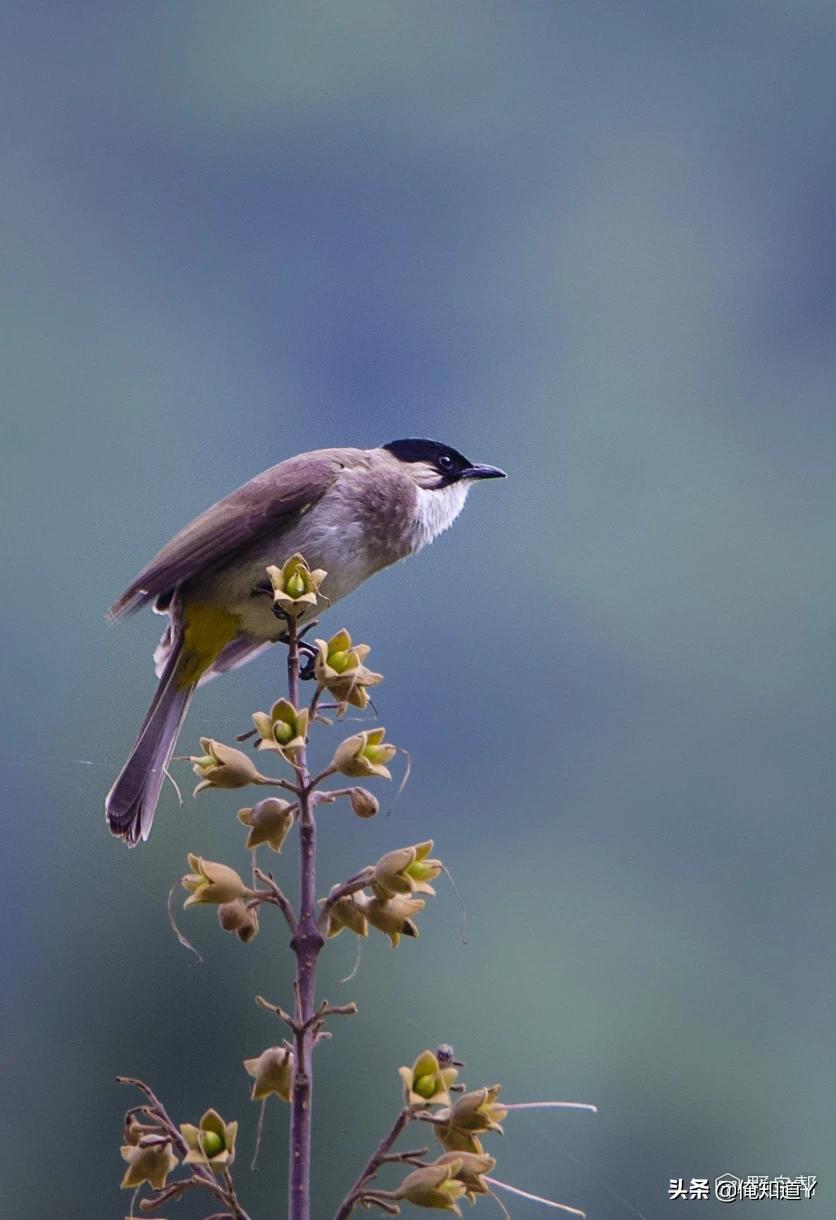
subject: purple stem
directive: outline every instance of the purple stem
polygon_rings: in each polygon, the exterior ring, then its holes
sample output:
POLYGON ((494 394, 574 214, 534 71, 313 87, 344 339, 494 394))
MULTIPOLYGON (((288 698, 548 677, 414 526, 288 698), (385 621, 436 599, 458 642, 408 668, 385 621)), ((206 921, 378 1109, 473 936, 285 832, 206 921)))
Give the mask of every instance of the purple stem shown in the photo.
MULTIPOLYGON (((294 1033, 295 1066, 291 1105, 291 1115, 288 1220, 310 1220, 312 1068, 312 1052, 315 1035, 313 1024, 306 1024, 314 1014, 316 998, 316 965, 324 940, 317 926, 316 881, 316 830, 313 812, 312 790, 305 749, 299 749, 296 762, 299 789, 300 877, 300 903, 297 929, 290 944, 296 957, 295 990, 296 1001, 295 1018, 302 1027, 294 1033)), ((299 635, 295 620, 288 619, 288 656, 287 661, 289 698, 295 707, 299 707, 299 635)))

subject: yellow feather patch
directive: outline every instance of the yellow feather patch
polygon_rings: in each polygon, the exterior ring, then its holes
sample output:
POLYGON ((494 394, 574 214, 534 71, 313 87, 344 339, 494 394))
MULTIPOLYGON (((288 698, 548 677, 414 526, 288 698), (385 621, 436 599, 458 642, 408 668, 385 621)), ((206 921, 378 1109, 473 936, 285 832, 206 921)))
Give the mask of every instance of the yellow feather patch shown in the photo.
POLYGON ((194 685, 220 654, 226 645, 236 638, 240 630, 239 618, 226 610, 210 603, 189 603, 184 608, 183 614, 184 626, 184 640, 182 657, 178 670, 177 682, 179 688, 194 685))

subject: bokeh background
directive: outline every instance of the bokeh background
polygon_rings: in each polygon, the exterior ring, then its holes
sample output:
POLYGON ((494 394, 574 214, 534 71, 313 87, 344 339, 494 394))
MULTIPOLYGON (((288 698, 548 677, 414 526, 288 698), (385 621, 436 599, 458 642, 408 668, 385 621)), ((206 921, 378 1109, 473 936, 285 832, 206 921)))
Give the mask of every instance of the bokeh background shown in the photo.
MULTIPOLYGON (((212 1104, 241 1119, 242 1198, 254 1216, 284 1215, 286 1112, 269 1110, 260 1172, 248 1174, 256 1116, 241 1063, 279 1033, 249 998, 257 990, 287 1002, 289 958, 274 925, 246 949, 218 932, 211 911, 182 918, 207 960, 199 967, 167 929, 164 898, 189 849, 239 862, 238 800, 211 793, 179 810, 169 787, 151 843, 130 854, 104 832, 102 802, 153 691, 150 655, 161 624, 150 614, 108 629, 104 608, 176 527, 258 470, 304 448, 427 434, 508 469, 508 482, 477 487, 457 528, 422 556, 360 590, 330 621, 373 643, 384 723, 414 754, 413 778, 389 820, 323 816, 322 880, 330 883, 391 847, 433 835, 466 900, 467 945, 458 938, 458 903, 446 885, 421 921, 422 937, 394 953, 377 937, 349 985, 354 948, 344 936, 324 955, 324 994, 362 1008, 318 1054, 315 1215, 326 1218, 398 1104, 397 1066, 442 1039, 454 1043, 472 1084, 503 1080, 508 1098, 593 1100, 601 1114, 522 1114, 508 1122, 497 1175, 610 1220, 723 1214, 715 1202, 668 1202, 670 1177, 818 1174, 815 1202, 772 1204, 771 1215, 832 1218, 834 1207, 834 586, 836 9, 824 0, 499 3, 162 3, 5 3, 2 24, 2 540, 3 1044, 0 1212, 5 1220, 122 1216, 119 1115, 135 1099, 112 1082, 117 1071, 150 1079, 182 1120, 212 1104)), ((201 692, 181 743, 189 751, 204 731, 229 739, 279 691, 277 655, 201 692)), ((546 1214, 533 1204, 506 1199, 516 1220, 546 1214)))

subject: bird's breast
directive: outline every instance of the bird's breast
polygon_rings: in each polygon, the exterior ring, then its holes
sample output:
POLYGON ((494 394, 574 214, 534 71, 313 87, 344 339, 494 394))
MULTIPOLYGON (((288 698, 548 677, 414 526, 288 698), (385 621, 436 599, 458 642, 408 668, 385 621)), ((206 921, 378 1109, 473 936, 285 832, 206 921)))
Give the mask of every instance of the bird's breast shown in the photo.
POLYGON ((331 604, 341 600, 372 575, 409 554, 414 548, 401 520, 392 518, 381 504, 376 512, 369 513, 363 501, 356 496, 328 495, 290 526, 259 542, 201 581, 192 594, 226 607, 239 618, 242 633, 258 639, 278 639, 282 631, 282 622, 273 615, 270 596, 253 592, 264 582, 266 566, 280 565, 295 552, 302 553, 311 568, 323 568, 327 574, 321 590, 331 604))

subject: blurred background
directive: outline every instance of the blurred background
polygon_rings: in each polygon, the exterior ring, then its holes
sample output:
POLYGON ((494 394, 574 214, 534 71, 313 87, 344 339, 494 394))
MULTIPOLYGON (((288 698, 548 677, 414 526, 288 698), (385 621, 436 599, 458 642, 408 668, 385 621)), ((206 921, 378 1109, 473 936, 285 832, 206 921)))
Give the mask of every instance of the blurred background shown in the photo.
MULTIPOLYGON (((317 1055, 315 1215, 327 1218, 399 1105, 398 1066, 439 1041, 453 1042, 471 1085, 504 1081, 506 1098, 595 1101, 601 1113, 518 1113, 494 1145, 500 1178, 611 1220, 724 1214, 716 1202, 669 1202, 670 1178, 817 1174, 815 1201, 772 1205, 774 1214, 832 1218, 834 1207, 834 586, 836 10, 823 0, 509 3, 92 3, 6 3, 2 23, 3 564, 4 1058, 1 1215, 9 1220, 122 1216, 120 1114, 137 1099, 113 1082, 118 1071, 152 1081, 178 1120, 195 1120, 209 1104, 239 1119, 242 1202, 255 1217, 284 1215, 286 1109, 269 1107, 259 1172, 248 1173, 257 1115, 241 1063, 280 1036, 251 994, 288 1002, 290 958, 276 920, 247 948, 221 933, 210 910, 181 917, 207 961, 200 967, 169 932, 164 901, 190 850, 243 865, 237 794, 192 798, 189 765, 178 764, 184 808, 167 787, 151 842, 131 853, 105 832, 101 805, 154 690, 150 656, 162 623, 149 613, 109 629, 103 611, 149 556, 198 511, 264 467, 305 448, 427 434, 510 471, 508 482, 477 487, 458 526, 416 561, 390 571, 344 602, 329 623, 373 644, 382 722, 414 755, 413 776, 390 819, 323 814, 321 879, 328 885, 392 847, 433 836, 467 903, 466 945, 448 884, 421 918, 421 938, 393 952, 376 936, 350 984, 355 944, 340 938, 323 956, 323 994, 361 1009, 317 1055)), ((200 692, 180 745, 188 753, 203 732, 231 740, 281 689, 278 652, 200 692)), ((542 1208, 506 1197, 515 1220, 544 1215, 542 1208)), ((206 1213, 189 1200, 169 1211, 188 1220, 206 1213)), ((292 889, 295 848, 276 863, 292 889)))

